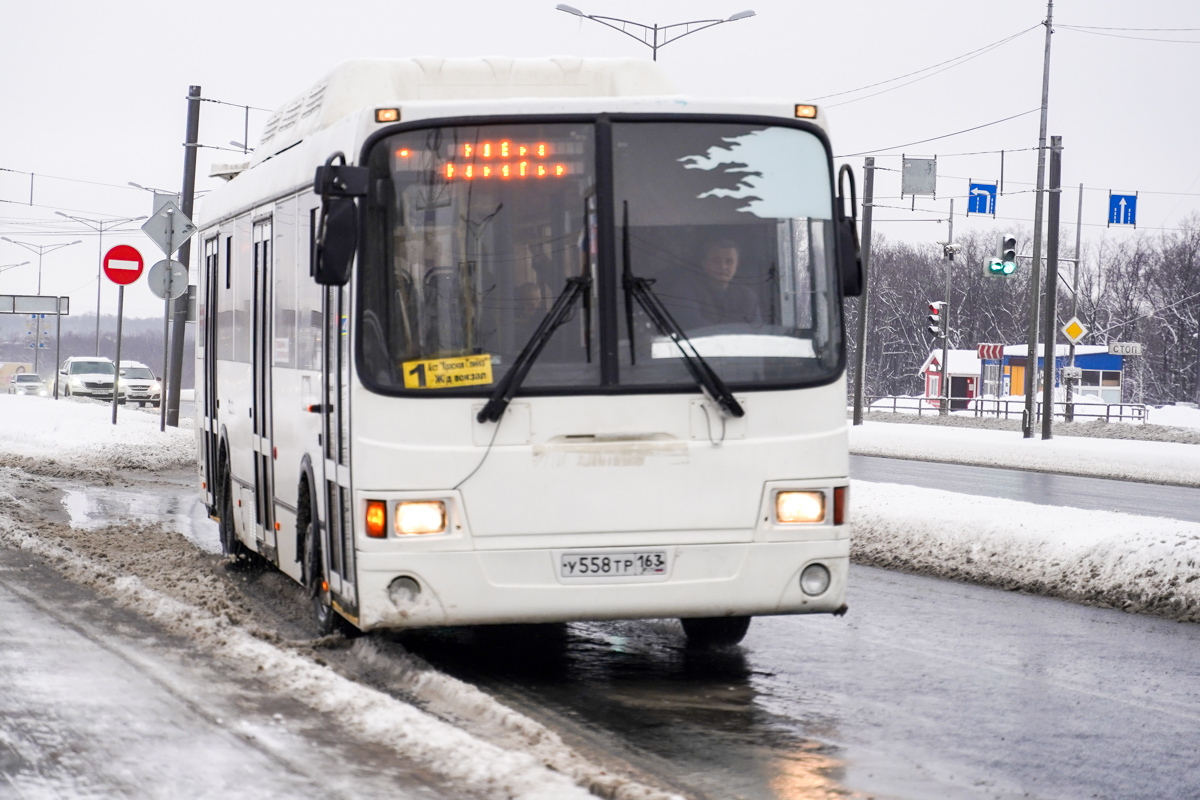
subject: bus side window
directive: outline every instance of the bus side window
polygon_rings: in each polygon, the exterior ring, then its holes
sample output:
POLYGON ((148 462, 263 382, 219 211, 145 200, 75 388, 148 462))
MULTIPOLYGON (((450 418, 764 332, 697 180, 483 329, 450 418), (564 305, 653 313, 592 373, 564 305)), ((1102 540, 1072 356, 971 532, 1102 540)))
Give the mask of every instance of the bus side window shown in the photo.
POLYGON ((234 242, 236 254, 233 272, 234 316, 234 349, 233 360, 250 364, 253 350, 254 290, 255 273, 253 257, 250 218, 246 216, 235 221, 234 242))
POLYGON ((295 222, 296 198, 277 202, 274 219, 274 256, 273 279, 274 322, 273 331, 273 365, 280 367, 296 367, 296 289, 298 268, 296 256, 296 226, 295 222))
POLYGON ((234 356, 233 336, 234 322, 233 292, 231 285, 232 255, 232 236, 225 236, 224 241, 225 279, 224 283, 218 285, 216 314, 217 356, 219 360, 233 360, 234 356))
POLYGON ((298 241, 307 243, 307 258, 296 266, 297 364, 298 369, 319 370, 322 365, 322 289, 311 276, 310 264, 317 210, 313 208, 307 215, 301 215, 298 241))

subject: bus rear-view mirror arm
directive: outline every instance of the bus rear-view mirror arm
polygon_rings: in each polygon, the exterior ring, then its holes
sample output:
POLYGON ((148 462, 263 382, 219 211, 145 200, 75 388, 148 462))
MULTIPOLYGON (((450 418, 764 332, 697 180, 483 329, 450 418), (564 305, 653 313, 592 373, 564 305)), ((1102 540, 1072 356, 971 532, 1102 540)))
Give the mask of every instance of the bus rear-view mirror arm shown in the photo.
POLYGON ((842 165, 838 175, 838 201, 835 217, 837 252, 837 260, 841 277, 843 297, 858 297, 863 291, 863 270, 857 228, 857 199, 854 173, 849 165, 842 165), (846 196, 843 179, 849 176, 849 189, 850 211, 849 216, 845 212, 846 196))
POLYGON ((313 277, 319 285, 340 286, 347 284, 357 246, 358 224, 358 210, 355 198, 367 195, 368 171, 365 167, 348 166, 343 153, 339 152, 330 156, 322 167, 317 168, 314 179, 314 192, 321 196, 322 203, 313 256, 313 277))

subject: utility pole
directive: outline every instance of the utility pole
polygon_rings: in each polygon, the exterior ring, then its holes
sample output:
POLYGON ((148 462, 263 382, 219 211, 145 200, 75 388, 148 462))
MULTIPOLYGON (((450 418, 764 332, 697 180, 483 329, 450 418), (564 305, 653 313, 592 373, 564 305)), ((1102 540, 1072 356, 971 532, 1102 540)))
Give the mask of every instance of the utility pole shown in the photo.
MULTIPOLYGON (((1071 318, 1076 318, 1078 311, 1079 279, 1081 256, 1081 235, 1083 194, 1084 188, 1081 182, 1079 189, 1075 249, 1075 262, 1072 289, 1071 318)), ((1069 422, 1073 421, 1073 381, 1066 381, 1066 412, 1065 419, 1069 422)), ((1076 345, 1073 340, 1069 346, 1069 366, 1075 368, 1076 345)))
POLYGON ((1044 23, 1046 29, 1038 155, 1030 296, 1030 312, 1028 334, 1027 362, 1025 372, 1025 409, 1022 422, 1024 438, 1033 438, 1036 408, 1035 401, 1039 306, 1041 287, 1041 261, 1042 227, 1045 175, 1045 160, 1051 51, 1053 0, 1048 0, 1047 18, 1044 23))
MULTIPOLYGON (((188 306, 188 291, 173 300, 169 375, 164 375, 165 382, 162 400, 166 409, 166 421, 169 426, 178 427, 183 354, 188 306)), ((190 219, 193 213, 194 203, 201 87, 193 84, 189 89, 186 127, 185 152, 181 212, 190 219)), ((178 260, 190 269, 190 239, 179 248, 178 260)))
POLYGON ((871 246, 873 202, 873 187, 874 157, 866 157, 864 165, 864 187, 861 255, 862 265, 862 289, 860 297, 856 344, 857 365, 855 379, 853 425, 862 425, 865 378, 866 350, 866 336, 868 312, 869 261, 871 246))
POLYGON ((1052 136, 1051 141, 1047 258, 1045 313, 1044 317, 1043 394, 1042 439, 1047 440, 1052 438, 1056 361, 1058 257, 1061 188, 1061 155, 1062 149, 1061 136, 1052 136))
POLYGON ((939 412, 939 416, 948 416, 950 409, 950 389, 951 379, 949 373, 948 355, 950 330, 950 302, 952 271, 955 249, 953 242, 953 214, 954 200, 950 199, 950 206, 948 239, 944 247, 944 253, 946 260, 945 304, 942 312, 945 316, 943 323, 943 340, 941 370, 941 391, 942 399, 939 412))

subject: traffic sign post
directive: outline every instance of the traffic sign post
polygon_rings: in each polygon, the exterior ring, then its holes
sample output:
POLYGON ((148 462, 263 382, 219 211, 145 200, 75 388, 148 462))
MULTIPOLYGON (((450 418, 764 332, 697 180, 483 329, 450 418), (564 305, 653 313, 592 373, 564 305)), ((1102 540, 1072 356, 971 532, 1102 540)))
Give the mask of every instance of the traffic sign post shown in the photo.
POLYGON ((969 179, 969 189, 967 215, 976 214, 990 215, 995 217, 996 211, 997 182, 987 183, 979 182, 969 179))
POLYGON ((104 256, 102 262, 103 272, 108 279, 118 285, 118 297, 116 355, 114 370, 112 409, 112 424, 117 424, 117 412, 120 393, 120 371, 123 317, 123 299, 125 286, 133 283, 141 276, 144 266, 144 261, 139 251, 128 245, 117 245, 109 250, 104 256))
POLYGON ((1137 192, 1133 195, 1121 194, 1113 194, 1110 189, 1108 216, 1108 226, 1117 225, 1127 225, 1136 227, 1137 192))
MULTIPOLYGON (((190 220, 173 201, 168 200, 152 215, 142 227, 143 232, 161 249, 169 261, 175 252, 196 233, 196 228, 190 220)), ((170 353, 169 344, 172 295, 170 293, 174 279, 173 271, 165 266, 161 268, 171 273, 163 280, 164 294, 160 295, 164 300, 164 328, 163 345, 164 349, 162 377, 165 382, 170 368, 170 353)), ((160 431, 165 431, 166 415, 168 404, 168 384, 164 383, 160 404, 160 431)), ((182 291, 186 291, 187 280, 185 267, 182 291)), ((156 267, 167 262, 159 262, 156 267)))

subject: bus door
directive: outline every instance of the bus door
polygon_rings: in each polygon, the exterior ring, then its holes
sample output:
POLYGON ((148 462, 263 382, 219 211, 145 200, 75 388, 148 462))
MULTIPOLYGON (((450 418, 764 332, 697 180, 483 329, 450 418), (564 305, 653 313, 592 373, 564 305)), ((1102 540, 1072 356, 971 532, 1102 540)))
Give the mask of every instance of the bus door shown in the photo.
POLYGON ((325 341, 322 382, 325 394, 325 409, 322 441, 324 445, 324 503, 326 511, 326 523, 322 529, 322 548, 325 555, 330 590, 339 597, 339 606, 352 614, 357 612, 352 506, 349 463, 349 388, 350 369, 349 292, 340 286, 325 289, 323 304, 324 308, 325 341))
POLYGON ((255 532, 260 551, 271 560, 275 560, 276 538, 273 497, 274 491, 271 397, 272 331, 271 321, 272 253, 272 223, 270 218, 254 223, 253 231, 254 277, 252 359, 252 402, 251 411, 254 457, 255 503, 255 532))
POLYGON ((217 472, 220 430, 217 418, 217 344, 218 292, 222 278, 220 269, 219 246, 220 236, 214 236, 203 243, 204 274, 202 283, 204 310, 201 317, 199 345, 202 349, 202 395, 196 399, 201 405, 202 426, 201 433, 203 443, 202 450, 204 460, 205 502, 209 508, 217 512, 217 472))

